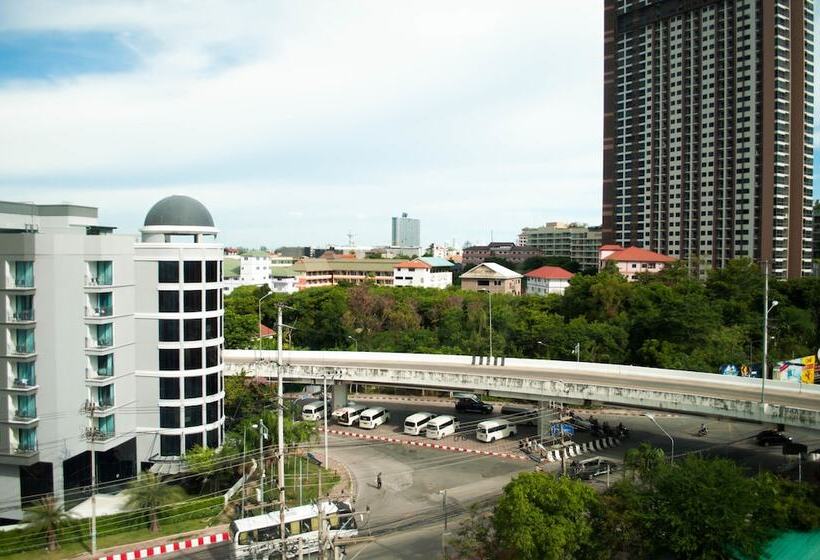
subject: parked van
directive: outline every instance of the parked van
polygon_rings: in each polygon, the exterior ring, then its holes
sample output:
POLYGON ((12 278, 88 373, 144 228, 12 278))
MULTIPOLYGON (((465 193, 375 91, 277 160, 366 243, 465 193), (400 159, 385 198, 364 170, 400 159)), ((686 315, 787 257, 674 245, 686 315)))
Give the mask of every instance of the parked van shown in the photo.
POLYGON ((358 418, 359 426, 360 428, 371 429, 375 428, 383 424, 389 420, 389 413, 384 407, 376 407, 372 408, 369 408, 363 411, 358 418))
POLYGON ((448 415, 442 415, 436 417, 428 422, 426 428, 426 437, 434 439, 441 439, 446 436, 455 433, 459 426, 459 421, 455 417, 448 415))
POLYGON ((324 403, 321 401, 313 401, 304 405, 302 409, 302 419, 308 421, 317 421, 324 418, 325 410, 324 403))
POLYGON ((507 421, 502 419, 496 420, 489 420, 481 422, 477 425, 476 432, 476 436, 479 441, 490 442, 510 436, 517 433, 517 427, 507 421))
POLYGON ((421 435, 425 432, 428 422, 435 417, 435 414, 428 412, 419 412, 406 417, 404 424, 404 433, 411 435, 421 435))
POLYGON ((338 424, 346 426, 351 426, 359 420, 361 414, 369 408, 363 405, 355 405, 346 407, 336 410, 333 414, 338 424))

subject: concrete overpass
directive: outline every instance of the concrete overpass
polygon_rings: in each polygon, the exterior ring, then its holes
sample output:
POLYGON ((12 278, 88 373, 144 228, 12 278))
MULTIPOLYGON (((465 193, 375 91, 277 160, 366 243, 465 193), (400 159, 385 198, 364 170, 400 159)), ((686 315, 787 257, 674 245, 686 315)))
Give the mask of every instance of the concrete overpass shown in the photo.
MULTIPOLYGON (((761 403, 761 380, 697 372, 595 363, 524 359, 489 360, 460 355, 303 351, 285 351, 283 362, 284 379, 290 382, 320 382, 327 375, 329 388, 332 382, 337 405, 346 402, 347 384, 354 383, 398 386, 483 393, 494 396, 543 401, 579 402, 588 401, 647 408, 817 429, 820 425, 820 386, 767 380, 765 384, 765 403, 761 403)), ((275 378, 277 374, 276 351, 225 350, 224 357, 226 375, 236 375, 243 371, 249 375, 275 378)))

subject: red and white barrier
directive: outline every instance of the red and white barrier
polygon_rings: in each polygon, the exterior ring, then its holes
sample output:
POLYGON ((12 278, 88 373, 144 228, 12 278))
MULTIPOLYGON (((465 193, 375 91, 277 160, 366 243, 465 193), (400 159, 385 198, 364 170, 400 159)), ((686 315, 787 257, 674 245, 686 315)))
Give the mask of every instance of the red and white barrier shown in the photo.
POLYGON ((228 541, 230 540, 229 532, 208 535, 176 542, 128 552, 126 553, 118 553, 97 558, 97 560, 133 560, 151 557, 178 551, 190 549, 228 541))
POLYGON ((530 460, 526 456, 510 453, 480 450, 478 449, 458 447, 448 445, 398 438, 358 433, 333 429, 328 429, 328 433, 341 436, 352 437, 369 440, 381 441, 436 449, 450 451, 490 456, 512 459, 530 460))

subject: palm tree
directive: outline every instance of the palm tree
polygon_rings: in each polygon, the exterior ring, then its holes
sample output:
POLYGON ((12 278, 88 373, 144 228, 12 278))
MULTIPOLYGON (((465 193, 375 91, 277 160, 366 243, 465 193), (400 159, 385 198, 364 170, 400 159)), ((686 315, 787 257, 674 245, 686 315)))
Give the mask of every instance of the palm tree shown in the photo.
POLYGON ((54 551, 59 548, 57 537, 59 529, 69 518, 62 505, 57 503, 53 496, 47 496, 40 499, 38 505, 26 511, 24 519, 31 527, 37 531, 42 531, 46 532, 48 551, 54 551))
POLYGON ((631 471, 633 481, 636 473, 642 481, 651 484, 656 472, 665 465, 665 458, 662 450, 654 447, 650 444, 645 442, 640 444, 637 448, 630 449, 626 452, 624 461, 625 469, 631 471))
POLYGON ((131 482, 125 492, 127 497, 127 506, 134 509, 147 511, 150 521, 150 532, 159 532, 158 510, 164 506, 183 501, 187 494, 180 487, 164 484, 160 481, 159 477, 151 473, 143 473, 138 479, 131 482))

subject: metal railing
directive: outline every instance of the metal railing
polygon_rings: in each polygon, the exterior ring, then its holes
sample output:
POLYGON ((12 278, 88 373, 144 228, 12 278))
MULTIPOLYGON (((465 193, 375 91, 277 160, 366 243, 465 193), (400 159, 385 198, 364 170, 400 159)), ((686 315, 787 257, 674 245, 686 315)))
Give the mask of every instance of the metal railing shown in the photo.
POLYGON ((29 345, 21 344, 13 344, 13 353, 23 355, 27 354, 31 354, 35 352, 35 347, 33 344, 29 345))
POLYGON ((32 376, 31 379, 21 378, 15 378, 13 381, 13 386, 17 388, 28 388, 36 386, 36 378, 32 376))
POLYGON ((12 311, 8 313, 8 318, 9 322, 19 322, 34 321, 34 309, 23 309, 25 310, 12 311))
POLYGON ((102 341, 86 337, 86 348, 91 349, 97 349, 108 348, 113 346, 113 341, 102 341))
POLYGON ((112 316, 113 312, 113 308, 110 306, 100 307, 96 307, 86 306, 86 317, 108 317, 112 316))

